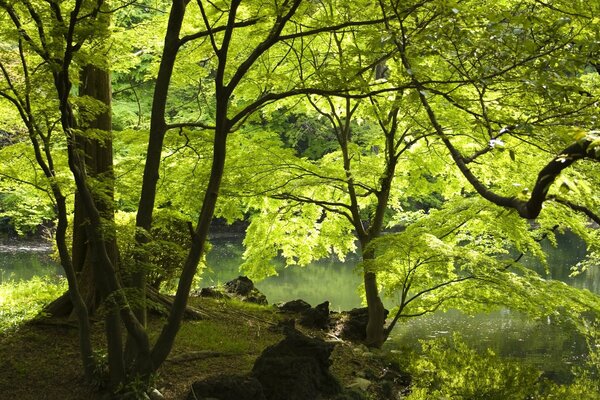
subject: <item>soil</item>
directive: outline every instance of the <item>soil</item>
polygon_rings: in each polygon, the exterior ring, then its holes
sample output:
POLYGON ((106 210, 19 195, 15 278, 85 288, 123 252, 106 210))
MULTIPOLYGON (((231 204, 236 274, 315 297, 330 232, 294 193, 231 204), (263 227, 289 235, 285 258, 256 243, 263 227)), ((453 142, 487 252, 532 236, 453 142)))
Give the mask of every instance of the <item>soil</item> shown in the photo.
MULTIPOLYGON (((207 377, 220 374, 244 374, 250 372, 255 360, 267 346, 277 343, 284 337, 276 327, 281 317, 270 307, 247 306, 234 301, 209 299, 194 299, 193 304, 207 315, 204 319, 184 322, 170 357, 159 370, 154 385, 163 395, 165 399, 174 400, 185 399, 192 383, 207 377)), ((0 335, 0 398, 24 400, 96 400, 105 399, 99 390, 102 382, 89 383, 84 381, 78 347, 78 335, 76 326, 73 321, 40 318, 25 324, 13 331, 0 335)), ((365 379, 376 382, 379 376, 389 375, 391 365, 384 357, 375 355, 358 346, 332 337, 322 331, 302 329, 305 334, 337 342, 332 358, 331 371, 344 387, 356 386, 358 381, 364 385, 365 379)), ((399 379, 386 380, 385 387, 376 383, 360 389, 366 399, 393 399, 389 393, 398 393, 406 390, 406 383, 399 379)), ((160 317, 154 316, 149 323, 150 336, 156 336, 163 322, 160 317)), ((94 322, 94 340, 97 346, 101 348, 103 327, 101 322, 94 322)))

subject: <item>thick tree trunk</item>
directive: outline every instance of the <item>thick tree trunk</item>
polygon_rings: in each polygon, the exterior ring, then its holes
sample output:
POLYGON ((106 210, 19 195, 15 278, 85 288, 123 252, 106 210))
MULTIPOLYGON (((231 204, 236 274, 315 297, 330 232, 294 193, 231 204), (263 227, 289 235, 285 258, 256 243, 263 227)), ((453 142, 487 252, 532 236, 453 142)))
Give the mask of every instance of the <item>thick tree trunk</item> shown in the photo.
POLYGON ((371 272, 364 272, 364 281, 368 312, 368 322, 366 332, 365 346, 377 348, 381 347, 387 338, 387 336, 384 328, 385 318, 385 310, 381 299, 378 292, 376 273, 371 272))
MULTIPOLYGON (((80 96, 89 96, 103 103, 107 108, 93 120, 83 124, 82 129, 92 129, 105 132, 105 137, 101 139, 92 139, 80 134, 76 139, 78 148, 85 157, 86 170, 89 177, 93 179, 102 179, 102 184, 97 186, 101 192, 96 195, 98 208, 107 226, 111 226, 114 221, 113 197, 114 199, 112 140, 110 134, 112 122, 110 108, 112 91, 109 72, 88 64, 81 72, 80 96)), ((86 231, 88 220, 80 195, 76 193, 75 198, 73 228, 72 253, 72 261, 77 277, 81 294, 91 316, 102 303, 103 297, 95 283, 93 265, 91 261, 91 245, 86 231)), ((54 316, 70 316, 75 319, 72 304, 67 294, 47 306, 45 311, 54 316)), ((106 246, 111 259, 117 266, 118 254, 114 231, 107 234, 106 246)))
MULTIPOLYGON (((100 132, 101 138, 90 138, 84 133, 76 138, 78 148, 85 157, 85 165, 89 179, 96 180, 95 204, 103 221, 104 241, 103 245, 114 268, 118 271, 118 256, 114 223, 114 176, 113 171, 111 102, 112 92, 110 74, 107 70, 91 65, 86 65, 81 72, 80 96, 88 96, 102 103, 105 109, 82 128, 100 132)), ((88 308, 92 314, 99 307, 109 294, 109 286, 105 280, 104 273, 93 255, 93 241, 89 234, 89 217, 81 197, 77 194, 75 198, 75 213, 73 227, 73 263, 79 275, 80 287, 88 308)), ((110 381, 111 387, 116 388, 122 381, 125 376, 121 327, 118 305, 107 304, 105 318, 105 326, 107 342, 110 381)))

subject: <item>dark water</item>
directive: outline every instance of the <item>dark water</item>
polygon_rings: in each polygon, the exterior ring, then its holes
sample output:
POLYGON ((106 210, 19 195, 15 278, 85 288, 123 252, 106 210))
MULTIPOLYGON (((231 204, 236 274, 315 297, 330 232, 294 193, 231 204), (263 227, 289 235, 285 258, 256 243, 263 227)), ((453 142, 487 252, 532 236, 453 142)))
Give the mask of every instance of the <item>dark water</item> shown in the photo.
MULTIPOLYGON (((463 341, 483 353, 489 348, 496 354, 506 359, 517 360, 524 364, 533 366, 558 383, 568 383, 573 379, 572 366, 582 366, 588 350, 585 338, 573 328, 558 324, 550 319, 535 321, 527 316, 510 310, 503 310, 470 316, 455 310, 440 312, 407 321, 397 327, 386 344, 388 348, 407 352, 421 349, 421 341, 444 338, 450 339, 455 333, 459 333, 463 341)), ((594 268, 572 278, 570 268, 585 257, 585 243, 573 235, 566 235, 558 238, 559 248, 555 248, 548 243, 542 244, 548 256, 548 272, 537 260, 527 259, 522 261, 546 278, 556 279, 578 288, 589 290, 600 295, 600 268, 594 268)))
MULTIPOLYGON (((266 295, 270 303, 274 303, 301 298, 313 305, 329 301, 331 310, 347 310, 355 307, 359 307, 361 303, 358 290, 362 278, 355 268, 359 259, 355 256, 347 259, 344 264, 334 259, 315 262, 305 267, 290 266, 286 268, 282 262, 275 261, 278 272, 277 276, 270 277, 256 283, 257 288, 266 295)), ((242 260, 243 247, 240 240, 224 239, 226 240, 212 240, 213 247, 206 257, 210 270, 203 274, 201 286, 209 286, 224 283, 240 275, 238 268, 242 260)))
MULTIPOLYGON (((285 267, 282 262, 275 261, 278 275, 256 283, 257 287, 265 294, 271 303, 301 298, 314 305, 329 299, 332 309, 349 309, 362 305, 357 289, 362 280, 360 272, 356 269, 359 259, 357 255, 350 255, 343 263, 334 259, 315 262, 305 267, 285 267)), ((522 260, 544 277, 556 279, 578 288, 582 288, 600 294, 600 268, 591 269, 575 277, 570 277, 570 268, 585 257, 586 251, 584 242, 571 233, 558 238, 560 248, 556 248, 547 243, 542 244, 548 257, 549 270, 547 274, 542 265, 534 259, 526 259, 522 260)), ((206 286, 225 282, 238 276, 243 250, 240 239, 212 240, 213 248, 206 258, 211 270, 204 272, 202 285, 206 286)), ((393 300, 389 300, 387 306, 393 306, 393 300)))

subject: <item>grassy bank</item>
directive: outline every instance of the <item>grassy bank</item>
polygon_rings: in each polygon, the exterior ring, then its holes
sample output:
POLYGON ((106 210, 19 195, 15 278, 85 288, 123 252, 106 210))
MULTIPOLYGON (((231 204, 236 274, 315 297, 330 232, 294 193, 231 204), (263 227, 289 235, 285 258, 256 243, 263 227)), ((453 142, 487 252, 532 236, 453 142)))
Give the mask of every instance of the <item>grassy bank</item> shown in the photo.
MULTIPOLYGON (((462 399, 480 398, 489 400, 556 399, 574 398, 592 400, 600 400, 599 374, 600 336, 597 325, 590 325, 588 333, 590 356, 574 369, 573 382, 557 386, 538 371, 524 368, 515 360, 504 359, 490 352, 481 354, 473 350, 456 335, 453 339, 424 342, 421 354, 369 352, 363 347, 339 341, 332 356, 331 370, 344 387, 351 386, 362 392, 366 400, 383 400, 397 398, 409 400, 423 400, 447 398, 462 399), (381 392, 397 393, 404 388, 398 386, 386 387, 372 383, 389 374, 390 360, 413 376, 412 392, 404 397, 389 397, 381 392)), ((101 382, 84 383, 79 355, 76 322, 36 317, 44 304, 56 298, 65 288, 64 282, 35 279, 30 281, 0 285, 0 398, 26 400, 81 400, 101 400, 98 388, 101 382)), ((191 305, 201 310, 206 317, 200 320, 188 320, 183 323, 172 353, 155 378, 154 386, 169 400, 184 400, 192 383, 216 374, 244 374, 250 372, 256 359, 266 347, 284 338, 274 326, 283 318, 269 306, 260 306, 229 300, 191 298, 191 305)), ((95 348, 103 348, 103 325, 101 321, 93 324, 95 348)), ((161 317, 151 316, 148 329, 155 338, 164 322, 161 317)), ((305 330, 307 335, 336 340, 321 331, 305 330)), ((98 351, 97 357, 102 361, 106 355, 98 351)))
MULTIPOLYGON (((2 287, 0 347, 0 398, 26 400, 53 399, 70 400, 98 400, 103 398, 98 391, 99 382, 84 383, 78 346, 76 321, 40 318, 36 316, 45 302, 52 300, 64 290, 64 283, 38 280, 2 287)), ((260 306, 229 300, 191 298, 191 305, 201 310, 206 317, 200 320, 189 320, 184 322, 169 358, 156 375, 154 385, 167 399, 177 400, 184 399, 192 382, 218 374, 244 374, 250 372, 256 359, 265 348, 279 341, 284 337, 277 329, 272 329, 282 317, 269 306, 260 306)), ((363 370, 374 376, 382 375, 386 366, 379 361, 368 357, 356 357, 356 347, 340 342, 332 356, 332 371, 344 386, 352 385, 363 370)), ((103 347, 103 322, 93 323, 93 339, 98 349, 103 347)), ((156 338, 164 321, 161 317, 152 316, 149 322, 149 331, 156 338)), ((321 332, 304 331, 310 335, 325 335, 321 332)), ((100 352, 96 355, 102 361, 106 356, 100 352)), ((369 398, 376 399, 378 395, 374 394, 369 398)))

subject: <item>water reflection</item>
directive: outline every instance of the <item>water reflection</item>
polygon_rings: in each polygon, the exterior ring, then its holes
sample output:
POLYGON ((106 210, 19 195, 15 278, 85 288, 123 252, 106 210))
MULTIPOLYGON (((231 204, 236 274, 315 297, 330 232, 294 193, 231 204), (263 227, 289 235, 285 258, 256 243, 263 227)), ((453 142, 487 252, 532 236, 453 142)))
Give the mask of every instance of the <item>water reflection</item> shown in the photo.
MULTIPOLYGON (((269 302, 274 303, 301 298, 313 305, 329 301, 331 310, 348 310, 355 307, 359 307, 361 303, 358 292, 358 288, 361 282, 361 276, 356 270, 358 259, 351 257, 342 263, 334 259, 315 262, 305 267, 285 267, 283 262, 277 262, 278 275, 256 283, 257 288, 266 295, 269 302)), ((213 247, 206 257, 210 269, 203 274, 201 285, 206 286, 223 283, 236 277, 240 274, 238 269, 240 264, 243 250, 240 239, 231 240, 212 240, 213 247)))
POLYGON ((29 248, 24 251, 11 248, 0 249, 0 283, 11 281, 29 280, 36 276, 40 276, 57 275, 61 274, 61 269, 59 265, 51 260, 47 253, 47 248, 43 251, 32 251, 29 248))
MULTIPOLYGON (((495 353, 507 359, 519 359, 526 364, 544 371, 544 375, 559 383, 569 383, 572 379, 571 366, 580 364, 588 351, 584 337, 574 329, 556 324, 550 319, 543 321, 533 321, 525 315, 507 309, 470 316, 454 310, 434 314, 406 321, 395 329, 387 343, 386 347, 408 352, 420 349, 422 341, 452 336, 453 332, 460 332, 466 343, 480 352, 490 349, 495 353)), ((536 260, 527 257, 524 262, 546 278, 553 278, 567 283, 578 288, 587 289, 595 293, 600 293, 600 274, 597 267, 574 277, 570 276, 570 267, 585 258, 585 243, 573 234, 567 234, 558 238, 559 247, 555 248, 549 243, 543 243, 544 249, 547 253, 548 271, 536 260)))

